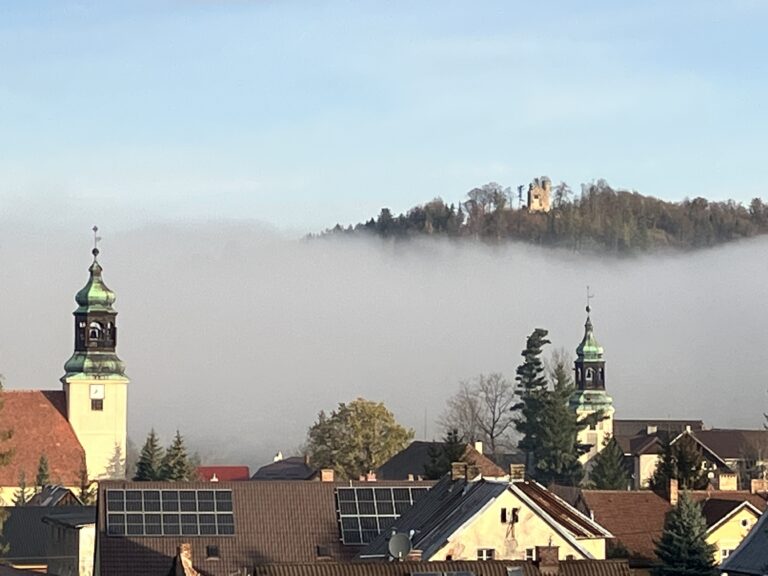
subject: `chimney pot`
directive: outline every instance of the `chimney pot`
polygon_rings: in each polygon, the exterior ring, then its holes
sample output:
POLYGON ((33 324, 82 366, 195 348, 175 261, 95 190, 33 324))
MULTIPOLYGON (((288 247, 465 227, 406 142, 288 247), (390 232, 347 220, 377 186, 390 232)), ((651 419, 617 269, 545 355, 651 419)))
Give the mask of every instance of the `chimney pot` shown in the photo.
POLYGON ((333 469, 322 469, 321 472, 321 481, 324 482, 333 482, 335 474, 333 469))

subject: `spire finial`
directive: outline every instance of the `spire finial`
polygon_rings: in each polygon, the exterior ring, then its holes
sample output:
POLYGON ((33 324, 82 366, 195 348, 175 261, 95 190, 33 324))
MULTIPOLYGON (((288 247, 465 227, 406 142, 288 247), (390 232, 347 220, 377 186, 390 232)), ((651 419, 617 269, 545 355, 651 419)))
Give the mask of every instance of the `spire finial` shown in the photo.
POLYGON ((94 236, 94 247, 92 251, 94 258, 95 259, 98 255, 99 254, 98 243, 101 239, 101 238, 98 234, 98 230, 99 230, 98 226, 94 225, 92 229, 94 236))
POLYGON ((586 290, 586 298, 587 302, 586 311, 589 314, 591 311, 590 301, 593 297, 594 299, 594 294, 590 292, 590 287, 591 286, 587 285, 586 290))

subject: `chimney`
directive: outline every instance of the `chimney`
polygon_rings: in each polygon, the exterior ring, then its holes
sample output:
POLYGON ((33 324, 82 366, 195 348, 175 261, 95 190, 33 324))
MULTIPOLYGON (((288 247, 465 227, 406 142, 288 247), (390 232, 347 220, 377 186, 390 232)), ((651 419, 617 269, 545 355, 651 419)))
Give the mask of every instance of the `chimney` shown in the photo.
POLYGON ((668 499, 671 506, 677 506, 678 502, 679 496, 678 480, 673 478, 669 480, 668 491, 668 499))
POLYGON ((322 469, 320 472, 320 478, 322 482, 334 482, 334 478, 335 474, 333 469, 322 469))
POLYGON ((559 548, 556 546, 535 546, 535 563, 539 569, 539 573, 543 576, 555 576, 559 574, 559 548))
POLYGON ((478 453, 483 454, 483 442, 481 441, 475 441, 474 444, 474 448, 478 453))
POLYGON ((192 548, 190 543, 182 543, 177 549, 177 560, 175 563, 175 567, 174 576, 200 576, 199 572, 194 569, 192 559, 192 548))
POLYGON ((526 468, 524 464, 510 464, 510 481, 523 481, 525 478, 525 468, 526 468))
POLYGON ((466 465, 466 478, 469 482, 481 476, 480 468, 476 465, 466 465))
POLYGON ((278 462, 284 460, 283 455, 281 451, 278 451, 275 455, 273 459, 273 462, 278 462))
POLYGON ((407 479, 410 483, 410 481, 414 481, 414 475, 411 473, 409 473, 407 477, 407 479))
POLYGON ((304 464, 308 466, 309 466, 310 462, 310 458, 308 453, 305 453, 304 456, 304 464))
POLYGON ((750 485, 750 492, 753 494, 764 493, 768 492, 768 480, 764 479, 752 479, 750 485))
POLYGON ((656 434, 659 428, 655 425, 647 425, 646 430, 646 434, 649 435, 656 434))
POLYGON ((731 473, 726 473, 720 472, 717 477, 717 484, 718 490, 723 491, 734 491, 738 490, 738 478, 737 474, 731 473))
POLYGON ((377 481, 377 477, 375 472, 374 471, 370 471, 365 475, 365 480, 368 482, 373 482, 377 481))
POLYGON ((218 482, 219 480, 215 472, 214 472, 211 477, 210 482, 218 482))
POLYGON ((451 480, 465 479, 467 476, 467 464, 463 462, 453 462, 451 465, 451 480))

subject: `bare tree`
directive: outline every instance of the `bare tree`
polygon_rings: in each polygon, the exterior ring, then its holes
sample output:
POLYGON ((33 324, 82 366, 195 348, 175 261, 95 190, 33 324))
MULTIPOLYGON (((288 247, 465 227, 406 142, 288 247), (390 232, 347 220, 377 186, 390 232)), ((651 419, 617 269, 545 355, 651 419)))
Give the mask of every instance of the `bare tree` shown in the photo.
POLYGON ((513 384, 500 373, 492 373, 487 375, 482 374, 470 381, 462 381, 458 392, 447 401, 446 408, 439 420, 440 425, 447 431, 458 430, 460 437, 465 441, 481 440, 494 453, 499 453, 513 444, 511 434, 514 429, 514 414, 512 410, 515 403, 515 392, 513 384))

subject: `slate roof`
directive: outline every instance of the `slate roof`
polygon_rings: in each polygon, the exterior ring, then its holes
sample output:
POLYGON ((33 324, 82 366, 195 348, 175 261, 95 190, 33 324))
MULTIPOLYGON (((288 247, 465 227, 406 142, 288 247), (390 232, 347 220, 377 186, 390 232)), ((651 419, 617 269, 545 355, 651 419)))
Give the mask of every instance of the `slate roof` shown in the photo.
POLYGON ((719 568, 731 576, 745 575, 760 576, 768 575, 768 514, 763 514, 737 548, 729 556, 719 568))
POLYGON ((55 513, 65 514, 72 513, 80 513, 84 510, 82 506, 63 506, 55 508, 39 506, 21 506, 17 507, 5 507, 8 515, 3 525, 2 538, 9 546, 9 551, 2 559, 16 565, 46 564, 46 543, 48 538, 49 528, 43 521, 44 518, 55 513))
MULTIPOLYGON (((410 445, 395 455, 376 470, 378 480, 407 480, 410 476, 416 478, 425 476, 425 466, 431 463, 430 450, 438 449, 444 444, 441 442, 413 441, 410 445)), ((478 467, 481 474, 486 477, 499 477, 508 474, 507 469, 499 466, 490 458, 480 453, 472 445, 468 444, 460 460, 478 467)))
POLYGON ((66 399, 64 391, 29 391, 5 390, 2 395, 4 404, 1 410, 2 418, 2 428, 13 430, 13 435, 10 440, 1 444, 0 449, 4 450, 10 448, 14 451, 11 461, 7 466, 0 467, 0 486, 17 486, 20 473, 24 471, 28 485, 34 483, 40 456, 44 453, 48 460, 51 481, 67 485, 79 485, 79 473, 84 456, 84 451, 66 417, 66 399))
POLYGON ((213 476, 219 481, 242 481, 249 480, 250 476, 250 472, 248 466, 200 466, 196 468, 201 481, 212 481, 213 476))
POLYGON ((307 464, 303 457, 288 457, 261 467, 256 472, 251 479, 254 480, 309 480, 315 477, 317 473, 316 469, 307 464))
POLYGON ((707 430, 695 431, 693 436, 709 449, 721 458, 730 460, 741 459, 761 453, 764 458, 768 457, 768 430, 711 429, 707 430))
MULTIPOLYGON (((532 562, 514 561, 453 561, 436 563, 422 562, 407 562, 345 563, 266 565, 257 567, 253 576, 409 576, 415 573, 440 573, 463 572, 470 573, 476 576, 509 576, 508 568, 517 567, 521 569, 521 576, 538 576, 542 573, 532 562)), ((631 573, 626 561, 610 560, 596 561, 584 560, 560 561, 558 576, 629 576, 631 573)))
MULTIPOLYGON (((422 557, 428 559, 441 549, 450 536, 483 508, 487 504, 508 490, 512 491, 522 500, 528 502, 532 509, 540 511, 545 519, 566 537, 611 537, 607 532, 541 486, 532 481, 514 482, 480 479, 472 481, 461 480, 451 480, 450 475, 446 475, 426 495, 421 498, 393 524, 392 529, 400 533, 412 534, 412 547, 422 551, 422 557)), ((357 557, 362 560, 369 558, 386 558, 388 554, 388 542, 391 532, 384 532, 372 541, 357 557)))
MULTIPOLYGON (((596 521, 610 531, 628 550, 631 558, 654 562, 656 558, 654 541, 660 539, 666 515, 672 508, 666 499, 649 490, 632 491, 582 490, 576 507, 586 514, 592 513, 596 521)), ((747 502, 762 512, 766 507, 766 501, 759 496, 743 491, 692 491, 688 493, 694 501, 702 502, 702 507, 708 527, 712 527, 744 502, 747 502)))
POLYGON ((71 528, 78 528, 89 525, 94 524, 96 520, 96 506, 84 506, 79 509, 62 511, 58 508, 51 511, 42 520, 44 523, 55 524, 71 528))
POLYGON ((211 489, 211 483, 201 482, 175 483, 149 482, 105 481, 99 485, 97 528, 97 543, 102 574, 113 576, 154 576, 167 573, 171 568, 179 544, 190 543, 196 569, 206 576, 226 576, 243 569, 266 563, 310 563, 320 561, 343 561, 351 559, 359 550, 360 546, 344 546, 341 542, 337 517, 336 488, 344 486, 430 486, 431 483, 397 482, 364 483, 307 481, 218 482, 215 489, 232 489, 235 526, 235 536, 106 536, 105 489, 211 489), (220 560, 206 560, 207 545, 218 546, 220 560))

